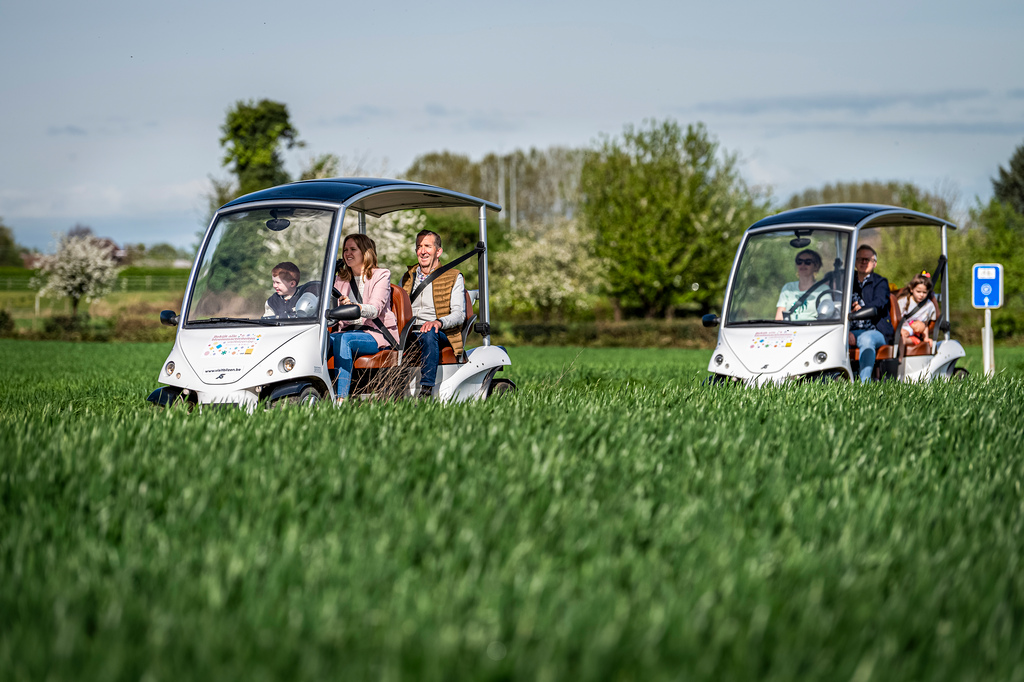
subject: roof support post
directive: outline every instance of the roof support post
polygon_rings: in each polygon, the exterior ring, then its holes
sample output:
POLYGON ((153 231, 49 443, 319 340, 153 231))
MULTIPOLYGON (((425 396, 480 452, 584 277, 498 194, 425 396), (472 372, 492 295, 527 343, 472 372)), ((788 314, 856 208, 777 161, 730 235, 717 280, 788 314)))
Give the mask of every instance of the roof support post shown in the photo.
POLYGON ((487 241, 487 207, 482 204, 479 208, 479 241, 486 246, 478 256, 478 265, 480 316, 484 326, 483 341, 485 347, 490 345, 488 266, 486 245, 487 241))
POLYGON ((359 234, 364 235, 366 234, 366 215, 364 211, 359 211, 357 215, 358 215, 358 230, 359 234))
MULTIPOLYGON (((948 254, 947 231, 947 225, 943 224, 941 230, 941 243, 942 255, 947 258, 945 267, 945 271, 942 275, 942 295, 943 317, 947 322, 950 320, 949 313, 949 275, 948 254)), ((945 340, 950 340, 950 331, 945 331, 945 340)))

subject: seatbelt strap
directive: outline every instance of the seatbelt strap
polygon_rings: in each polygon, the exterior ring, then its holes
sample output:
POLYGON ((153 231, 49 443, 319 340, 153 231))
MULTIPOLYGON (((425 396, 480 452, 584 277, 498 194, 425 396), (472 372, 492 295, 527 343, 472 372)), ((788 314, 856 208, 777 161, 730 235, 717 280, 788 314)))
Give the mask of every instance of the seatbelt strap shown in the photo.
MULTIPOLYGON (((370 321, 382 334, 389 345, 391 350, 397 350, 397 343, 395 339, 380 320, 379 314, 378 317, 371 320, 370 321)), ((358 304, 362 305, 363 303, 361 295, 355 275, 350 269, 349 271, 351 276, 350 283, 351 293, 358 304)))
POLYGON ((474 249, 454 260, 436 269, 427 276, 425 278, 418 287, 415 288, 410 295, 410 301, 413 302, 430 283, 439 276, 463 262, 472 256, 482 253, 487 250, 483 242, 478 242, 474 249))

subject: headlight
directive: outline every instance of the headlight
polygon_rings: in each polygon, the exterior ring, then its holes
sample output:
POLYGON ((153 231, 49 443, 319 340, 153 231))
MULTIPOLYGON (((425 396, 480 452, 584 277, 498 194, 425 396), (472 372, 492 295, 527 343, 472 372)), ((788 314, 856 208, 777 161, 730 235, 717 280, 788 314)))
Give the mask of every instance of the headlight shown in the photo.
POLYGON ((290 357, 286 357, 281 364, 282 370, 285 372, 290 372, 294 368, 295 364, 294 358, 290 357))
POLYGON ((815 362, 819 364, 823 364, 827 359, 827 353, 821 351, 816 353, 814 357, 815 362))
POLYGON ((175 366, 175 362, 171 361, 166 364, 164 370, 166 375, 170 376, 174 372, 175 366))
POLYGON ((714 357, 714 361, 716 365, 716 366, 720 366, 723 362, 725 357, 721 354, 719 354, 714 357))

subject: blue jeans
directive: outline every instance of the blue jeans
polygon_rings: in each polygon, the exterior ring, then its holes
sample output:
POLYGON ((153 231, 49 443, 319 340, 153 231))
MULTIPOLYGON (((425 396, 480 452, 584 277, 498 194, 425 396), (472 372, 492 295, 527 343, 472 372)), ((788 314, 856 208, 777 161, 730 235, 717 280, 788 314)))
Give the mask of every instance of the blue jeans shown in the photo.
POLYGON ((332 379, 336 381, 336 392, 339 397, 344 397, 349 394, 354 361, 357 356, 374 354, 379 350, 377 342, 372 335, 364 331, 347 331, 331 334, 330 338, 334 359, 334 370, 332 379))
POLYGON ((414 332, 416 340, 419 345, 421 356, 420 360, 421 370, 421 386, 434 386, 436 382, 436 374, 440 359, 441 347, 451 345, 446 334, 435 330, 426 333, 414 332))
POLYGON ((859 353, 860 378, 862 382, 867 383, 871 381, 871 377, 874 366, 877 349, 885 344, 885 339, 881 332, 874 329, 854 329, 852 333, 856 341, 859 353))

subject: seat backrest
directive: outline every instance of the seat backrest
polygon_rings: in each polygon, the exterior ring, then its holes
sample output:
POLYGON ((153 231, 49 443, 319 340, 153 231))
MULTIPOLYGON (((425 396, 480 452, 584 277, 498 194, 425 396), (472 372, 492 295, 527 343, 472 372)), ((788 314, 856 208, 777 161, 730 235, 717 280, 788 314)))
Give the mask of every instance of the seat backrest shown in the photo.
POLYGON ((466 347, 468 337, 478 316, 473 311, 473 306, 478 297, 478 290, 472 290, 465 289, 465 318, 462 326, 461 333, 464 348, 466 347))
POLYGON ((400 333, 413 318, 410 295, 401 287, 391 284, 392 303, 392 307, 397 319, 397 327, 400 333))
POLYGON ((890 292, 889 299, 890 304, 889 309, 890 322, 892 327, 896 332, 898 337, 898 326, 901 316, 898 306, 896 295, 890 292))

